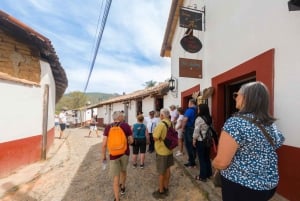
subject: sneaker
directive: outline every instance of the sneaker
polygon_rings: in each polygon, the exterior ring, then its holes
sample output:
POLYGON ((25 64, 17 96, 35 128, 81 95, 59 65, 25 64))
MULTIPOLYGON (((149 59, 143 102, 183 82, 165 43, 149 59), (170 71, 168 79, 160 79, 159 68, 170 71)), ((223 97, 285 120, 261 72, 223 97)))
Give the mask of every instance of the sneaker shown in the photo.
POLYGON ((164 187, 164 192, 167 197, 169 194, 169 189, 164 187))
POLYGON ((134 163, 133 166, 134 169, 137 168, 137 163, 134 163))
POLYGON ((125 193, 125 186, 123 189, 121 186, 120 190, 121 188, 120 193, 122 195, 126 194, 125 193))
POLYGON ((156 192, 155 190, 152 194, 152 196, 156 199, 164 199, 166 196, 165 192, 160 192, 158 189, 156 192))
POLYGON ((175 154, 175 156, 179 156, 183 155, 183 153, 179 151, 175 154))
POLYGON ((140 164, 140 168, 143 169, 144 168, 144 164, 140 164))
POLYGON ((192 168, 196 168, 196 165, 194 163, 193 165, 189 163, 184 164, 185 167, 192 168))

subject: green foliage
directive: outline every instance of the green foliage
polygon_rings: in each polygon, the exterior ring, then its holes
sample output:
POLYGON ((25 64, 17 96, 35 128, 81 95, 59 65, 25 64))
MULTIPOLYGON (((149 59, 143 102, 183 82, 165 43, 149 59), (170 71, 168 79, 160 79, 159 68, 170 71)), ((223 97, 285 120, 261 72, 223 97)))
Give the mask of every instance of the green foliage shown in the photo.
POLYGON ((97 93, 93 92, 95 93, 89 92, 91 93, 86 93, 87 98, 88 96, 88 102, 89 100, 91 104, 95 104, 108 99, 112 97, 115 97, 120 95, 115 93, 115 94, 99 93, 97 93))
POLYGON ((146 82, 142 85, 146 87, 144 88, 149 88, 155 86, 157 82, 152 80, 146 82))
POLYGON ((65 94, 60 100, 57 104, 56 107, 56 112, 58 112, 62 109, 64 108, 68 110, 72 109, 76 109, 85 106, 88 100, 87 96, 83 93, 79 91, 75 91, 68 94, 65 94))
POLYGON ((86 106, 86 105, 89 101, 89 104, 95 104, 108 99, 112 97, 119 96, 118 94, 95 93, 84 93, 79 91, 75 91, 64 95, 59 101, 56 105, 56 113, 58 113, 64 108, 68 110, 77 109, 86 106))

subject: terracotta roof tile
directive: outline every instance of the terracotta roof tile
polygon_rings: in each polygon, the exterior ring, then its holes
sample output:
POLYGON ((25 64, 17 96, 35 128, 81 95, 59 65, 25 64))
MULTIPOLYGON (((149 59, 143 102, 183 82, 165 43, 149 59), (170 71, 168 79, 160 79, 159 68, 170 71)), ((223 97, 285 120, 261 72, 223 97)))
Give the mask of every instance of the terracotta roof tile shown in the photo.
POLYGON ((144 98, 149 96, 158 95, 164 95, 168 92, 169 88, 169 83, 167 82, 164 82, 160 83, 156 86, 140 90, 134 92, 109 99, 96 104, 92 105, 86 108, 93 108, 98 107, 104 105, 121 102, 127 102, 125 101, 135 100, 140 98, 144 98))

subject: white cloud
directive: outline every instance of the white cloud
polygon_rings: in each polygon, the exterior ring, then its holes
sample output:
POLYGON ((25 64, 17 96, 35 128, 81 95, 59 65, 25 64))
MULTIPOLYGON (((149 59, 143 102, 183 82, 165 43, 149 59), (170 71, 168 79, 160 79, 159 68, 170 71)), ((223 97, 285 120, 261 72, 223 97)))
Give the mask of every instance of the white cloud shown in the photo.
MULTIPOLYGON (((87 91, 92 92, 119 93, 125 92, 127 93, 144 88, 143 84, 150 80, 161 82, 167 79, 170 75, 170 62, 168 58, 160 58, 160 51, 168 18, 169 11, 172 1, 142 0, 120 0, 112 2, 94 68, 92 73, 87 91)), ((1 9, 23 22, 45 36, 50 39, 67 74, 69 85, 67 92, 78 90, 83 91, 86 83, 95 48, 97 23, 99 19, 100 12, 103 14, 104 1, 92 0, 87 1, 77 0, 68 0, 64 1, 56 0, 49 1, 31 0, 26 0, 20 1, 16 4, 9 0, 1 0, 1 9)))

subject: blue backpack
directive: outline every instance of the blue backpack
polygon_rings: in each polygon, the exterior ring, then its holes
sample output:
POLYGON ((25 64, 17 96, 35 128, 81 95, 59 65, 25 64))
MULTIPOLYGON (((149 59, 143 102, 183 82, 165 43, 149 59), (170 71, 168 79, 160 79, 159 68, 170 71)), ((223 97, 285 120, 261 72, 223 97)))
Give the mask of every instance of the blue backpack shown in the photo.
POLYGON ((133 128, 134 134, 134 138, 141 138, 139 139, 144 138, 146 137, 145 134, 146 128, 144 124, 141 124, 137 123, 135 124, 134 125, 134 130, 133 128))

